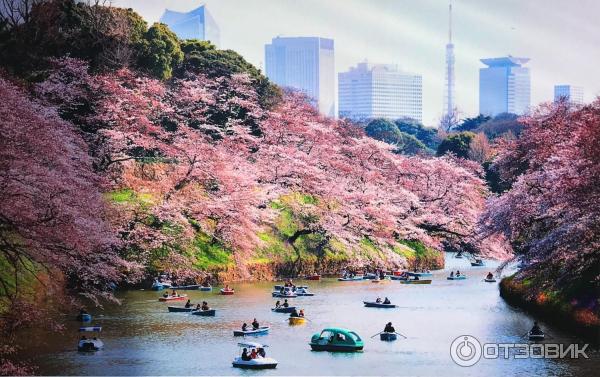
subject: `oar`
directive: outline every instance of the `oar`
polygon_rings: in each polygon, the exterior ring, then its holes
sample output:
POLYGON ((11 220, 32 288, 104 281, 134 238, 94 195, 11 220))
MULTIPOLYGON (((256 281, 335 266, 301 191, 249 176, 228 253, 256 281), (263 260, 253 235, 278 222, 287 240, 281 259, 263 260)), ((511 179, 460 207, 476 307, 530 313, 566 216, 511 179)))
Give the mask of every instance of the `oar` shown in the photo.
POLYGON ((380 332, 370 337, 371 338, 372 338, 381 334, 382 333, 384 332, 380 332))
POLYGON ((401 336, 405 338, 406 339, 408 338, 404 335, 400 333, 396 332, 395 331, 396 334, 401 336))

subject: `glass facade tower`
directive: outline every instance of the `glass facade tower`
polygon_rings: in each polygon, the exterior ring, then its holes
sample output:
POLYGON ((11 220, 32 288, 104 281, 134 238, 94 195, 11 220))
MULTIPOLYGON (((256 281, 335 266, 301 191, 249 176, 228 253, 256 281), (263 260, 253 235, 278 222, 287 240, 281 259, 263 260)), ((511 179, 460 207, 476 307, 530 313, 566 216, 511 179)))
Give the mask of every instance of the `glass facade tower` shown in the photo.
POLYGON ((579 86, 567 85, 554 85, 554 101, 558 101, 561 99, 565 99, 573 104, 584 104, 584 92, 583 88, 579 86))
POLYGON ((196 39, 209 41, 216 46, 219 46, 220 40, 220 31, 218 26, 212 17, 205 5, 201 6, 188 12, 178 12, 166 9, 160 19, 160 22, 165 24, 181 39, 196 39))
POLYGON ((335 86, 334 55, 334 41, 330 39, 317 37, 275 37, 270 44, 265 45, 265 69, 267 77, 275 83, 283 87, 289 87, 303 92, 311 99, 321 114, 331 117, 335 117, 335 86))
POLYGON ((480 68, 479 77, 479 113, 492 116, 503 113, 523 114, 527 112, 530 106, 530 69, 522 66, 529 61, 529 58, 521 58, 508 56, 497 58, 481 59, 481 62, 488 66, 485 68, 480 68))

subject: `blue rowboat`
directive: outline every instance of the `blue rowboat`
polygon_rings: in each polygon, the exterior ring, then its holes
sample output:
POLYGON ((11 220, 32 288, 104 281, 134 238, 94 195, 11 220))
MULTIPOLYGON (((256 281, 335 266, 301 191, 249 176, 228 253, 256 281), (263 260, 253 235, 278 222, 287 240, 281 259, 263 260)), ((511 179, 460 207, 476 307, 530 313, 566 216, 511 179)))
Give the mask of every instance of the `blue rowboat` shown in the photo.
POLYGON ((380 340, 383 341, 393 341, 397 340, 397 335, 394 333, 387 332, 383 332, 381 333, 380 334, 380 340))
POLYGON ((209 309, 207 310, 195 310, 191 312, 193 315, 206 316, 215 316, 216 312, 216 310, 214 309, 209 309))
POLYGON ((274 308, 270 309, 274 312, 281 313, 291 313, 297 308, 294 306, 288 306, 290 307, 284 307, 274 308))
POLYGON ((269 330, 269 326, 262 326, 255 330, 254 329, 250 329, 245 331, 241 330, 234 330, 233 333, 234 336, 258 335, 260 335, 267 334, 269 330))
POLYGON ((462 275, 458 276, 449 276, 448 275, 447 280, 463 280, 467 279, 467 276, 465 275, 462 275))
POLYGON ((388 304, 373 302, 369 302, 363 301, 365 307, 385 308, 394 308, 397 306, 394 304, 388 304))
POLYGON ((195 309, 193 307, 185 308, 187 307, 182 307, 168 306, 168 311, 171 312, 191 312, 195 309))

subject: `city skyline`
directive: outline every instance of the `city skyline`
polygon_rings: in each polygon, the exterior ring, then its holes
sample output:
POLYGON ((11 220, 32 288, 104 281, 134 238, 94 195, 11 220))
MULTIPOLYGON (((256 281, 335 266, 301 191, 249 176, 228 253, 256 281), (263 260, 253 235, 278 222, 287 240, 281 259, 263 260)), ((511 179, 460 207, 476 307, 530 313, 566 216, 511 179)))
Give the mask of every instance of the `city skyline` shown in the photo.
MULTIPOLYGON (((168 0, 115 0, 114 5, 134 8, 149 22, 157 21, 165 8, 186 11, 206 3, 221 29, 221 48, 235 50, 264 71, 264 45, 277 35, 299 36, 304 35, 315 35, 334 39, 336 46, 336 72, 342 72, 364 60, 395 63, 405 70, 423 75, 423 122, 429 126, 435 126, 442 114, 444 85, 445 49, 447 42, 448 0, 425 0, 421 2, 381 0, 375 3, 354 0, 342 1, 332 0, 324 1, 308 0, 300 2, 281 0, 274 4, 268 1, 241 2, 233 0, 182 1, 168 0), (260 27, 248 27, 249 22, 260 27)), ((600 56, 595 44, 593 9, 600 10, 600 4, 589 1, 586 6, 574 7, 556 0, 523 2, 508 0, 503 2, 491 1, 460 0, 453 3, 456 80, 456 103, 462 117, 476 115, 478 111, 478 71, 482 66, 478 59, 489 56, 527 56, 531 58, 532 83, 531 104, 553 101, 553 87, 558 81, 587 86, 585 100, 589 101, 600 93, 600 73, 596 72, 594 65, 600 56), (539 16, 543 6, 544 17, 539 16)))

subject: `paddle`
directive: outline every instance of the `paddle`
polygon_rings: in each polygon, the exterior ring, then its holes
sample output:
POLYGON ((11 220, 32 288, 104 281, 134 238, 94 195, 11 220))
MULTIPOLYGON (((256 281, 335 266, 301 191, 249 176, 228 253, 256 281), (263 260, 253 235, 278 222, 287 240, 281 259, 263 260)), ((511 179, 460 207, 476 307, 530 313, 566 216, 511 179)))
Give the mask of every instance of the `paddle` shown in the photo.
POLYGON ((406 339, 408 338, 404 335, 400 333, 396 332, 394 333, 398 335, 399 335, 405 338, 406 339))
POLYGON ((380 332, 370 337, 371 338, 372 338, 381 334, 382 333, 384 332, 380 332))

